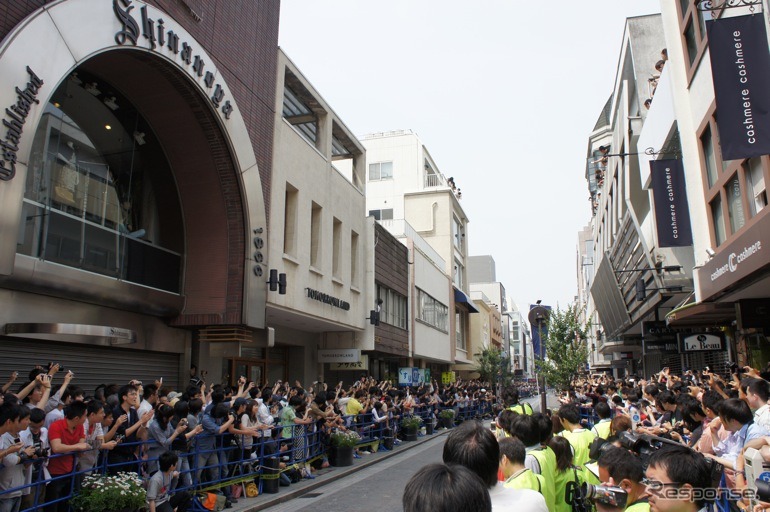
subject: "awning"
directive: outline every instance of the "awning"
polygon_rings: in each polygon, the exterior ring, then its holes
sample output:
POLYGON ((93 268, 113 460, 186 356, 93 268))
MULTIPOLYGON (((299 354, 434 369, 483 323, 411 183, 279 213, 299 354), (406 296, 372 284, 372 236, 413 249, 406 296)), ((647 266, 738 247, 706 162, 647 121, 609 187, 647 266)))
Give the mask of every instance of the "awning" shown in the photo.
POLYGON ((463 303, 470 313, 479 313, 479 311, 474 305, 472 301, 465 293, 458 289, 454 287, 454 297, 455 303, 463 303))
POLYGON ((730 325, 736 318, 735 304, 726 303, 702 302, 689 304, 673 310, 666 315, 666 322, 667 326, 676 327, 713 327, 725 325, 730 325))

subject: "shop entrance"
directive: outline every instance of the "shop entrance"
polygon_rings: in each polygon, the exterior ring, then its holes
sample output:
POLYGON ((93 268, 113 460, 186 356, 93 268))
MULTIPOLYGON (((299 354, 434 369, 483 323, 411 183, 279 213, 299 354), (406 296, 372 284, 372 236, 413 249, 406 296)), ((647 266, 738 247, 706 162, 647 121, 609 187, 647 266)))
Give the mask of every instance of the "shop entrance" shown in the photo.
POLYGON ((287 350, 283 347, 272 347, 268 348, 243 348, 241 357, 224 360, 222 369, 223 381, 232 386, 236 385, 240 376, 245 376, 248 381, 252 381, 259 385, 269 384, 274 385, 277 380, 286 381, 287 377, 287 350))

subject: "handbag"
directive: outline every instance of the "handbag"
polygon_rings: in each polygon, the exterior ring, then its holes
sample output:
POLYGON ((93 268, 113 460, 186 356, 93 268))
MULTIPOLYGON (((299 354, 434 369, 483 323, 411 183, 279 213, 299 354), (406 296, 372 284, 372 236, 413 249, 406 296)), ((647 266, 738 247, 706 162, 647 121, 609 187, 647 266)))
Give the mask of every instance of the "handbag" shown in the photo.
POLYGON ((237 499, 241 497, 243 492, 243 486, 239 484, 234 484, 232 485, 231 486, 231 494, 233 498, 237 499))
POLYGON ((248 482, 245 486, 245 493, 247 497, 257 497, 259 494, 258 486, 253 482, 248 482))

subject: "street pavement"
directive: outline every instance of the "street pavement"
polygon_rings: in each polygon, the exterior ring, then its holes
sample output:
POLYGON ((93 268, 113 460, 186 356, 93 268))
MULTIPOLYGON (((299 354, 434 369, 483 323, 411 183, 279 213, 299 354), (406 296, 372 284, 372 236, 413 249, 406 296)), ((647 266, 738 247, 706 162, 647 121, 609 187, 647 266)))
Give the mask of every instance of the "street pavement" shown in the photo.
MULTIPOLYGON (((337 510, 341 512, 376 508, 378 512, 398 512, 402 510, 401 499, 405 486, 414 473, 427 464, 441 462, 443 446, 448 431, 442 430, 433 435, 421 437, 417 442, 404 442, 393 451, 370 454, 354 461, 354 466, 345 468, 329 468, 317 471, 315 480, 305 480, 286 488, 281 488, 279 494, 265 494, 253 499, 243 498, 230 510, 234 512, 252 512, 256 511, 281 512, 316 512, 320 510, 337 510)), ((540 411, 540 396, 535 396, 521 400, 530 404, 535 412, 540 411)), ((555 395, 549 393, 546 406, 553 409, 559 405, 555 395)))

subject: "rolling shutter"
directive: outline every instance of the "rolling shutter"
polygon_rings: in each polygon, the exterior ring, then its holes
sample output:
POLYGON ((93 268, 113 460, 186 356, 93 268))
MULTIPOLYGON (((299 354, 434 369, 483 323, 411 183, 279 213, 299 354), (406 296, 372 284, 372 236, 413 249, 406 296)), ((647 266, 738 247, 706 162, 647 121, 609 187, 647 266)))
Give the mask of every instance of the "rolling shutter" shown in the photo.
MULTIPOLYGON (((45 366, 50 362, 60 363, 66 370, 71 370, 76 374, 71 384, 84 389, 86 396, 92 396, 95 389, 99 384, 126 384, 132 379, 138 379, 147 384, 163 376, 163 385, 180 391, 179 360, 180 354, 165 353, 100 346, 83 345, 39 340, 0 337, 0 385, 4 384, 13 371, 19 371, 19 378, 10 391, 14 391, 28 381, 28 373, 37 365, 45 366)), ((56 391, 63 381, 61 372, 54 379, 52 393, 56 391)))

